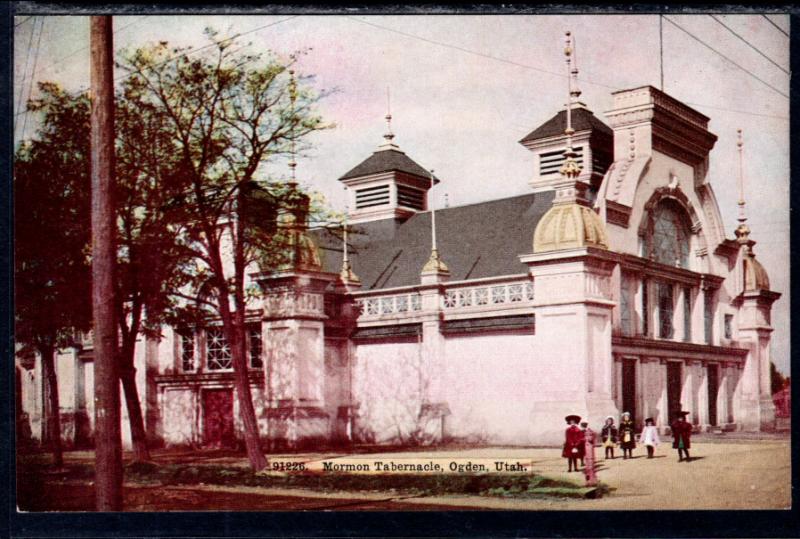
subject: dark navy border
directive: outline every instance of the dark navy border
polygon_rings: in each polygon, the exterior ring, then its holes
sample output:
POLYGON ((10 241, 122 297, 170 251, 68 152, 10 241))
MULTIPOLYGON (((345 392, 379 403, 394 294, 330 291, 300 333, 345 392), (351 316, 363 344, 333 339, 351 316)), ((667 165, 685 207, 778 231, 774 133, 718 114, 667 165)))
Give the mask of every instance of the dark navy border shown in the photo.
MULTIPOLYGON (((0 394, 6 396, 6 405, 0 417, 0 440, 3 472, 8 472, 2 507, 6 516, 0 523, 0 537, 349 537, 353 536, 434 537, 799 537, 798 497, 793 488, 792 511, 700 511, 436 512, 194 513, 16 513, 14 500, 13 385, 13 339, 11 158, 13 146, 12 112, 13 14, 168 13, 191 13, 206 12, 278 14, 289 13, 475 13, 651 13, 666 10, 673 12, 760 12, 792 10, 791 36, 800 36, 800 10, 784 4, 759 5, 707 4, 696 6, 669 4, 599 5, 529 4, 483 5, 427 4, 405 5, 384 3, 368 7, 356 4, 315 5, 239 3, 222 7, 216 2, 142 4, 2 2, 0 34, 6 47, 6 62, 0 62, 0 100, 6 127, 0 159, 4 173, 0 192, 0 340, 5 361, 4 375, 0 375, 0 394)), ((791 206, 800 204, 800 119, 791 114, 791 179, 791 206)), ((800 254, 792 255, 791 306, 797 306, 800 282, 797 278, 800 254)), ((800 40, 791 38, 791 70, 800 73, 800 40)), ((792 432, 792 469, 798 470, 798 430, 792 432)), ((794 415, 798 418, 798 391, 796 383, 793 389, 794 415)), ((792 353, 792 372, 800 373, 798 354, 792 353)), ((798 211, 791 212, 791 231, 798 229, 798 211)), ((791 342, 793 352, 800 344, 800 340, 793 327, 791 342)), ((797 95, 791 91, 791 111, 796 110, 797 95)), ((797 233, 791 232, 791 247, 798 247, 797 233)), ((791 87, 794 91, 798 84, 793 79, 791 87)))

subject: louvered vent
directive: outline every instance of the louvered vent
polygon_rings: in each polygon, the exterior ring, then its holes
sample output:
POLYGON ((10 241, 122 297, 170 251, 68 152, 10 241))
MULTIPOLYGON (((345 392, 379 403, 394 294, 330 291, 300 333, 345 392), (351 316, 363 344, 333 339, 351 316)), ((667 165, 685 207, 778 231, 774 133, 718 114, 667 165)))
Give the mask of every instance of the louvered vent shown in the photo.
POLYGON ((355 196, 356 200, 356 209, 361 209, 389 204, 390 200, 389 184, 385 184, 378 186, 365 188, 356 190, 355 196))
POLYGON ((424 193, 421 191, 412 187, 401 185, 397 186, 398 205, 407 207, 421 211, 424 209, 424 193))
MULTIPOLYGON (((560 169, 564 162, 564 150, 558 150, 540 154, 540 176, 557 173, 559 173, 560 169)), ((577 154, 575 159, 579 166, 583 169, 583 147, 581 146, 574 149, 576 154, 577 154)))

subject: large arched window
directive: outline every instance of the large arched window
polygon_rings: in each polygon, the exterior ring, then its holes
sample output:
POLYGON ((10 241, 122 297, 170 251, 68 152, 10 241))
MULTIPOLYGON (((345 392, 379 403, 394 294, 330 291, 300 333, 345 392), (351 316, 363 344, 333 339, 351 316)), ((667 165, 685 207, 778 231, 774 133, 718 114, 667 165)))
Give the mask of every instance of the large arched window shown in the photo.
POLYGON ((652 259, 663 264, 685 268, 689 268, 689 250, 691 230, 688 225, 684 210, 679 204, 671 200, 662 200, 654 209, 650 226, 650 232, 648 240, 649 254, 652 259))

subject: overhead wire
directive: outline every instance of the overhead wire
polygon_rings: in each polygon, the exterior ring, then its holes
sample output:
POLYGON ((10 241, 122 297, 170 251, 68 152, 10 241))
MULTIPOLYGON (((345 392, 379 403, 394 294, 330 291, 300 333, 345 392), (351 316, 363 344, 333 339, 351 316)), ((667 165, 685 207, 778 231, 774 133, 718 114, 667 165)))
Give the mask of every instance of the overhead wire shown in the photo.
POLYGON ((773 60, 759 49, 752 44, 738 33, 723 22, 720 18, 715 15, 708 15, 713 19, 728 30, 731 33, 746 44, 760 55, 787 74, 787 75, 791 75, 790 71, 789 71, 773 60))
POLYGON ((762 17, 765 19, 773 26, 783 34, 787 37, 790 37, 789 33, 788 33, 765 14, 762 14, 762 17))
MULTIPOLYGON (((24 109, 22 99, 24 93, 25 81, 27 77, 28 67, 30 60, 30 55, 32 48, 33 37, 35 33, 36 22, 35 19, 29 38, 29 43, 26 52, 26 57, 22 74, 22 79, 20 82, 19 95, 17 101, 17 114, 15 114, 15 119, 19 114, 20 107, 24 109)), ((15 129, 16 127, 16 121, 15 123, 15 129)))
MULTIPOLYGON (((37 41, 37 46, 34 55, 34 62, 31 76, 29 82, 28 98, 26 102, 31 100, 34 82, 33 72, 35 73, 39 55, 42 36, 45 22, 45 18, 41 16, 40 22, 39 33, 37 41)), ((24 117, 22 130, 20 138, 24 139, 26 131, 28 119, 28 114, 24 117)))
MULTIPOLYGON (((89 45, 86 45, 69 53, 64 56, 59 58, 40 69, 36 75, 47 72, 49 70, 55 67, 62 62, 78 53, 89 49, 89 45)), ((147 16, 142 16, 137 19, 122 27, 114 30, 113 34, 115 35, 138 23, 147 18, 147 16)))
MULTIPOLYGON (((549 74, 563 78, 566 76, 561 73, 555 72, 499 57, 483 53, 448 43, 427 38, 366 21, 353 17, 347 17, 352 20, 361 23, 380 29, 414 39, 436 45, 461 51, 470 54, 508 64, 549 74)), ((694 106, 735 113, 739 114, 773 118, 775 119, 788 120, 788 118, 782 116, 772 115, 741 110, 717 107, 698 103, 688 102, 686 104, 694 106)), ((620 88, 606 84, 579 78, 581 82, 606 88, 616 92, 620 88)))
POLYGON ((751 76, 777 93, 788 99, 790 96, 745 68, 704 41, 671 19, 670 17, 664 16, 663 18, 671 24, 685 33, 704 46, 729 62, 751 76))

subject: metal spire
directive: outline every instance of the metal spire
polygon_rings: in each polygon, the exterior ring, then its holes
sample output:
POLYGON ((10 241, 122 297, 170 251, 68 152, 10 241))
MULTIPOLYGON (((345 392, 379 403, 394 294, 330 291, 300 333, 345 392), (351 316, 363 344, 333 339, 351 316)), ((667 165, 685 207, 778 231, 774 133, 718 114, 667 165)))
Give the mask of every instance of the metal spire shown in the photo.
POLYGON ((575 160, 577 154, 574 150, 572 144, 572 136, 574 132, 572 125, 571 112, 573 105, 573 101, 579 97, 581 93, 577 86, 577 80, 573 90, 573 78, 577 79, 577 67, 572 68, 572 61, 573 49, 571 37, 571 32, 567 31, 565 35, 565 45, 564 52, 566 59, 568 78, 568 98, 566 114, 566 125, 565 134, 567 138, 567 142, 566 149, 564 153, 565 159, 564 163, 560 170, 563 176, 567 178, 574 179, 580 174, 581 169, 575 160))
POLYGON ((297 165, 296 160, 295 133, 294 125, 296 112, 297 87, 294 75, 294 70, 289 70, 290 79, 289 88, 289 93, 291 105, 291 146, 290 150, 291 158, 289 164, 291 174, 291 178, 289 183, 293 186, 297 184, 296 179, 296 172, 295 170, 297 165))
POLYGON ((743 142, 742 129, 737 129, 737 145, 739 156, 739 201, 738 199, 739 212, 738 221, 741 223, 745 223, 747 219, 745 209, 744 184, 743 152, 743 142))
POLYGON ((432 245, 431 254, 423 269, 423 273, 427 273, 431 272, 445 274, 449 274, 449 269, 443 261, 438 253, 437 244, 435 213, 435 209, 430 195, 435 183, 434 171, 432 168, 430 172, 431 188, 428 193, 430 203, 431 217, 431 229, 432 245))
POLYGON ((383 136, 385 142, 378 148, 382 150, 393 149, 397 150, 398 146, 392 142, 395 137, 392 131, 391 123, 392 117, 391 113, 390 90, 387 86, 387 113, 385 117, 387 124, 387 132, 383 136))
POLYGON ((744 185, 743 147, 743 142, 742 129, 737 129, 737 147, 739 155, 739 176, 738 180, 739 186, 739 198, 738 202, 739 212, 738 218, 739 224, 735 230, 735 234, 739 243, 748 245, 748 250, 752 245, 749 239, 750 229, 746 223, 747 219, 745 208, 744 185))
MULTIPOLYGON (((353 271, 349 260, 348 245, 348 220, 349 208, 347 204, 345 207, 345 214, 343 224, 343 256, 342 267, 340 273, 340 277, 342 281, 348 284, 359 284, 360 280, 353 271)), ((345 192, 347 195, 347 187, 345 187, 345 192)))

